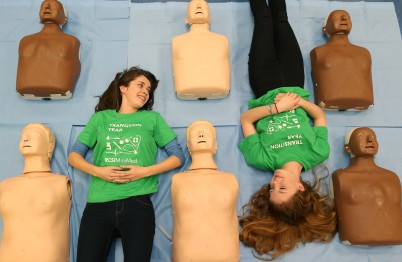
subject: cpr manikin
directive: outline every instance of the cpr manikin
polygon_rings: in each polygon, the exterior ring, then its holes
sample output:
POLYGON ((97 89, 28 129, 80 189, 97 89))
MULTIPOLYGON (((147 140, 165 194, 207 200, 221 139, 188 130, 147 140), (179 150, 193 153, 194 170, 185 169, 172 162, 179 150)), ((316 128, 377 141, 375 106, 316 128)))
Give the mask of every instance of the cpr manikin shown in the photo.
POLYGON ((71 183, 67 176, 52 173, 50 163, 55 144, 54 133, 45 125, 33 123, 28 125, 23 129, 19 146, 21 153, 25 160, 23 172, 19 175, 7 179, 0 182, 0 214, 3 224, 3 229, 0 244, 0 261, 23 262, 29 261, 52 262, 69 262, 70 246, 69 220, 71 204, 71 183))
POLYGON ((178 98, 186 100, 221 99, 228 95, 230 88, 230 67, 229 46, 227 38, 223 35, 217 34, 209 31, 210 23, 210 14, 208 4, 205 0, 190 0, 185 21, 191 27, 189 32, 175 37, 172 41, 172 61, 175 90, 178 98))
POLYGON ((40 8, 40 21, 43 25, 43 29, 38 33, 26 36, 21 39, 19 46, 19 55, 16 86, 16 90, 23 98, 33 100, 48 100, 67 99, 71 98, 74 87, 79 75, 81 66, 79 58, 80 42, 76 37, 64 33, 61 28, 67 21, 67 17, 63 6, 58 0, 44 0, 40 8))
POLYGON ((194 121, 187 129, 187 146, 193 161, 189 167, 189 171, 178 173, 173 176, 171 189, 174 220, 172 247, 172 258, 174 262, 189 261, 239 261, 239 235, 236 205, 239 187, 236 177, 232 174, 224 172, 218 170, 213 158, 217 149, 215 128, 208 121, 194 121))
POLYGON ((371 70, 371 55, 367 49, 350 43, 348 36, 352 28, 352 24, 348 12, 344 10, 336 10, 330 13, 322 30, 323 34, 328 36, 327 43, 321 46, 316 47, 310 52, 311 66, 311 70, 315 94, 315 102, 326 110, 364 110, 374 104, 373 88, 371 70))
POLYGON ((351 155, 349 166, 345 168, 336 170, 333 174, 332 178, 335 204, 338 216, 339 234, 342 241, 347 244, 366 245, 383 245, 402 244, 402 217, 401 194, 401 186, 400 181, 397 175, 391 171, 378 166, 374 161, 374 157, 378 150, 378 143, 374 131, 366 126, 351 130, 346 136, 344 150, 351 155))

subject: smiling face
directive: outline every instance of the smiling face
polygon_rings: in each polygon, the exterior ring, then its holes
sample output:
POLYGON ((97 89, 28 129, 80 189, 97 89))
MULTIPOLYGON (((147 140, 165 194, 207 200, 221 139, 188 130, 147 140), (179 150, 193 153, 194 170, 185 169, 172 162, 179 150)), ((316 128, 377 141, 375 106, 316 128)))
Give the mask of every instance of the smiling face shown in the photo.
POLYGON ((270 201, 275 204, 282 204, 287 202, 299 191, 305 191, 304 187, 300 181, 300 176, 297 174, 289 171, 285 169, 277 169, 274 174, 269 184, 270 192, 269 190, 270 197, 270 201))
POLYGON ((209 23, 210 21, 210 16, 208 4, 206 1, 202 0, 191 0, 189 4, 187 9, 187 13, 185 21, 186 23, 191 25, 194 24, 202 24, 209 23))
POLYGON ((21 134, 21 139, 19 144, 19 148, 21 153, 24 157, 33 156, 42 156, 46 157, 51 158, 51 154, 53 151, 53 144, 49 140, 47 135, 42 127, 41 128, 38 124, 29 125, 24 128, 21 134))
POLYGON ((378 151, 378 144, 376 136, 373 130, 369 128, 365 127, 361 127, 354 130, 351 135, 349 141, 349 143, 345 145, 345 151, 354 155, 355 156, 371 156, 375 155, 378 151))
POLYGON ((120 86, 120 90, 122 94, 122 98, 121 109, 126 113, 130 113, 135 112, 142 108, 149 99, 149 94, 151 90, 151 83, 145 76, 141 75, 136 78, 130 82, 128 86, 120 86))
POLYGON ((63 5, 58 1, 56 0, 44 0, 41 6, 39 16, 40 14, 40 22, 43 23, 55 23, 61 25, 65 24, 67 20, 64 9, 63 5))
POLYGON ((323 27, 323 32, 326 34, 332 35, 337 34, 349 34, 351 30, 352 26, 352 23, 349 14, 344 10, 337 10, 332 12, 329 16, 326 24, 324 28, 323 27))
POLYGON ((187 130, 187 146, 189 150, 192 154, 199 152, 208 152, 214 155, 216 152, 217 148, 215 128, 209 122, 205 121, 196 121, 189 126, 187 130))

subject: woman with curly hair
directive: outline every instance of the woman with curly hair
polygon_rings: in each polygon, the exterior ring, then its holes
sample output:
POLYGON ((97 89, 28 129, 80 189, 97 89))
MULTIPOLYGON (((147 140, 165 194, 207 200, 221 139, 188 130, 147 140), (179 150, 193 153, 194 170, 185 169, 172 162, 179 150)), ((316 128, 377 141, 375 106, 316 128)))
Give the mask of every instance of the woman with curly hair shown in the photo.
POLYGON ((269 7, 264 0, 251 0, 250 4, 254 19, 254 31, 249 56, 249 78, 251 87, 256 97, 249 102, 249 110, 243 113, 241 117, 242 128, 245 139, 238 145, 248 165, 267 171, 275 171, 269 184, 265 185, 251 197, 250 202, 244 206, 244 214, 239 221, 242 228, 240 238, 245 246, 253 247, 259 255, 268 254, 267 260, 271 260, 291 250, 300 242, 304 243, 315 241, 326 242, 332 239, 336 231, 336 215, 333 202, 328 195, 322 195, 318 192, 322 181, 316 176, 315 182, 311 185, 301 179, 301 172, 309 170, 326 160, 329 155, 328 132, 324 110, 308 100, 309 92, 303 89, 304 81, 304 72, 302 55, 296 38, 288 21, 285 0, 269 0, 269 7), (311 126, 311 118, 314 126, 311 126))

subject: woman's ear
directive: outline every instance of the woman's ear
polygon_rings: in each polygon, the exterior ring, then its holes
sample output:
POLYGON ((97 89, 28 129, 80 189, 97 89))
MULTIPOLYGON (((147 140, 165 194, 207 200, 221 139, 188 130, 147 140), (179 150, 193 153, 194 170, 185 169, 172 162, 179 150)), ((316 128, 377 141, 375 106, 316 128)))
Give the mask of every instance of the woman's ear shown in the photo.
POLYGON ((126 91, 128 87, 127 87, 123 85, 122 84, 119 88, 122 94, 124 94, 126 91))
POLYGON ((301 183, 299 183, 298 186, 298 190, 301 191, 305 191, 305 188, 303 184, 301 183))

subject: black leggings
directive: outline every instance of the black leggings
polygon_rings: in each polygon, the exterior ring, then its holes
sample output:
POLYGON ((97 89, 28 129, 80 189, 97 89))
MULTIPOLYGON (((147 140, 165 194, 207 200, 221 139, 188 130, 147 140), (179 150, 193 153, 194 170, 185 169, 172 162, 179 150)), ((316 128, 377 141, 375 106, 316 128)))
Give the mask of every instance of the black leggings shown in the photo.
POLYGON ((285 0, 269 0, 269 7, 264 0, 250 0, 250 5, 254 18, 254 28, 248 63, 249 71, 249 81, 254 94, 257 98, 278 87, 297 86, 303 88, 304 84, 304 70, 303 59, 299 45, 292 29, 288 21, 285 0))

